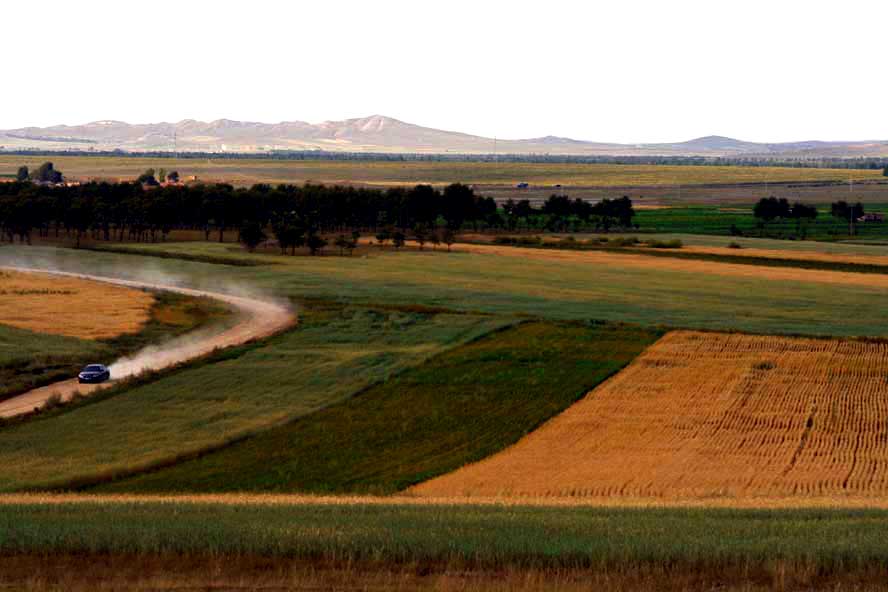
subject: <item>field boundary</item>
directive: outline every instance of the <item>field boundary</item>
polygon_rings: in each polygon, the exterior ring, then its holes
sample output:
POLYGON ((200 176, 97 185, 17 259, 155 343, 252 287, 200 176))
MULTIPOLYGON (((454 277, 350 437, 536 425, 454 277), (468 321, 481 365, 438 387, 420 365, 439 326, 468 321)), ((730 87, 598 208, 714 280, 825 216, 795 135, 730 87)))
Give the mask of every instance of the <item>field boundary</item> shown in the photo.
POLYGON ((279 265, 277 261, 267 261, 256 258, 240 258, 208 255, 195 255, 184 253, 133 248, 124 246, 102 245, 92 245, 94 246, 64 247, 79 250, 151 257, 165 259, 174 259, 220 265, 240 267, 251 267, 279 265))
MULTIPOLYGON (((751 255, 691 252, 684 252, 677 248, 659 248, 655 247, 643 248, 629 246, 615 247, 604 245, 590 245, 560 246, 556 244, 494 244, 486 242, 469 240, 462 243, 472 245, 535 249, 547 251, 592 252, 605 252, 611 254, 633 255, 734 264, 762 267, 776 267, 869 274, 888 274, 888 265, 806 259, 787 257, 770 257, 759 255, 751 255)), ((649 229, 648 233, 657 233, 649 229)), ((646 233, 640 230, 639 234, 646 233)))

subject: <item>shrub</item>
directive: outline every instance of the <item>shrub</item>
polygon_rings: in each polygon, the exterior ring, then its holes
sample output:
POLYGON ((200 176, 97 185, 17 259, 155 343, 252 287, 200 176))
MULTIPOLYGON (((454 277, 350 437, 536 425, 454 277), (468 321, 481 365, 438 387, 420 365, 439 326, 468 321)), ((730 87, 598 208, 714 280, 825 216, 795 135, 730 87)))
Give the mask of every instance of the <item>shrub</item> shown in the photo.
POLYGON ((735 242, 731 242, 730 244, 729 242, 728 248, 733 249, 741 249, 742 247, 739 243, 735 242))
POLYGON ((60 407, 63 403, 61 394, 55 391, 45 402, 42 408, 44 410, 49 410, 54 409, 60 407))
POLYGON ((655 240, 651 240, 646 244, 649 248, 672 249, 681 248, 683 245, 682 241, 677 239, 665 241, 655 240))
POLYGON ((618 237, 608 242, 610 246, 618 247, 633 246, 639 243, 638 238, 634 237, 618 237))

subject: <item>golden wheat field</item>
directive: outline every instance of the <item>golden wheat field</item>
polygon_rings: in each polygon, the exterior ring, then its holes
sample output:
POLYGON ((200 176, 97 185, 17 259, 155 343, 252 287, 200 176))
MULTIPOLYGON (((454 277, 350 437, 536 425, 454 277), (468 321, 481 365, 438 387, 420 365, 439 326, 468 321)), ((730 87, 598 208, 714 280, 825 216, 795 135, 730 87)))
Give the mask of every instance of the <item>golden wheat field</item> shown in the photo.
POLYGON ((70 277, 55 276, 46 274, 0 271, 0 323, 36 332, 63 335, 88 339, 110 338, 123 334, 138 332, 148 320, 154 299, 150 293, 134 289, 70 277))
POLYGON ((888 344, 846 341, 678 331, 668 334, 625 369, 564 412, 505 451, 415 487, 411 493, 432 496, 542 496, 656 498, 664 499, 738 497, 884 497, 888 492, 888 344))

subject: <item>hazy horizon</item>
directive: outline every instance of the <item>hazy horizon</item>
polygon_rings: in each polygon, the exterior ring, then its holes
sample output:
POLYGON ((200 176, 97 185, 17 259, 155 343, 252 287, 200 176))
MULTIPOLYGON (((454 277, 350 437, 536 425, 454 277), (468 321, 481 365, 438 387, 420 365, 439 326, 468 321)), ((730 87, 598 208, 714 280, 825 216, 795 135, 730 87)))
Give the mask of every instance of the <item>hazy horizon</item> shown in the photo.
POLYGON ((9 22, 25 23, 8 29, 0 41, 4 54, 21 56, 16 63, 25 75, 0 108, 0 129, 77 125, 105 119, 141 123, 228 119, 259 122, 334 121, 379 114, 426 127, 506 139, 540 138, 550 135, 588 141, 631 144, 676 142, 715 135, 762 143, 805 141, 859 141, 888 139, 888 122, 880 117, 884 87, 878 62, 888 6, 873 1, 851 0, 838 9, 825 3, 751 1, 737 6, 690 0, 667 4, 635 0, 611 6, 556 1, 548 4, 456 1, 443 7, 393 1, 369 4, 347 1, 286 5, 260 0, 250 4, 202 6, 168 1, 119 3, 97 0, 74 4, 50 0, 41 9, 52 16, 34 24, 34 12, 21 2, 7 7, 9 22))
MULTIPOLYGON (((74 127, 108 121, 124 123, 130 125, 175 125, 189 121, 208 123, 225 120, 266 125, 274 125, 290 123, 306 123, 313 125, 351 120, 367 119, 373 117, 384 117, 423 127, 432 127, 421 122, 405 120, 396 116, 380 113, 375 113, 367 115, 350 117, 339 120, 328 118, 316 121, 309 121, 297 118, 275 121, 247 120, 235 120, 229 117, 223 117, 214 119, 200 118, 188 118, 172 121, 130 121, 105 118, 91 121, 59 123, 43 126, 24 125, 5 129, 42 128, 48 128, 65 126, 74 127)), ((718 133, 713 133, 700 136, 675 138, 669 140, 629 142, 625 145, 644 144, 662 144, 679 143, 710 137, 721 137, 753 143, 772 144, 813 141, 834 142, 864 142, 868 141, 883 142, 888 139, 875 137, 869 138, 798 138, 776 142, 762 141, 744 137, 728 136, 718 133)), ((543 136, 527 137, 501 137, 485 136, 461 129, 444 129, 444 131, 498 139, 504 141, 538 139, 550 136, 585 142, 594 142, 618 144, 623 143, 605 138, 587 138, 549 134, 543 136)))

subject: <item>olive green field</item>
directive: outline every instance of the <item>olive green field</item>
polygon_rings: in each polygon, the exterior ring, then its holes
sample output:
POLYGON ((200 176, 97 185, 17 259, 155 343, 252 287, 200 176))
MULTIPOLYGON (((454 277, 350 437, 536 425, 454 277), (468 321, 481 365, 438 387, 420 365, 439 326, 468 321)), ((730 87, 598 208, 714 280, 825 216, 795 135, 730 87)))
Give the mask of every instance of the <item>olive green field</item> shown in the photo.
POLYGON ((538 186, 619 187, 656 187, 660 186, 831 181, 841 182, 882 179, 881 170, 833 169, 777 167, 581 164, 486 162, 287 160, 259 159, 228 159, 113 157, 105 156, 24 156, 2 154, 0 158, 0 174, 14 175, 20 165, 35 166, 48 159, 71 180, 134 180, 147 168, 177 170, 184 179, 194 176, 200 181, 229 183, 240 186, 262 183, 313 183, 393 186, 425 183, 439 185, 457 182, 480 185, 511 186, 524 181, 538 186))

